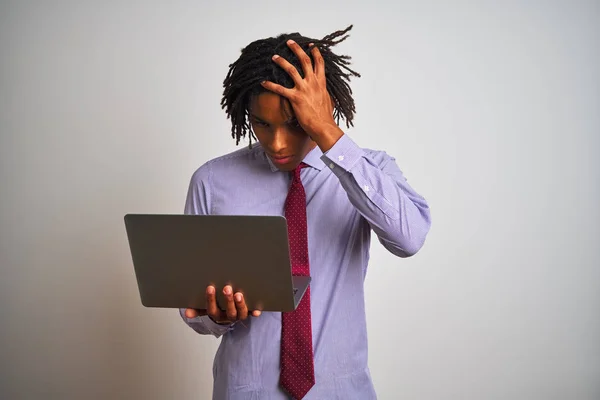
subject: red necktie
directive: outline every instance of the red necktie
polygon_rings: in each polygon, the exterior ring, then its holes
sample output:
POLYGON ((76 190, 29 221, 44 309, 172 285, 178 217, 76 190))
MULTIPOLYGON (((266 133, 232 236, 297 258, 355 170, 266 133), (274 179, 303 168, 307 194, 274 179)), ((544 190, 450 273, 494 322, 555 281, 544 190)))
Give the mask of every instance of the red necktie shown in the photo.
MULTIPOLYGON (((315 383, 313 355, 310 298, 310 285, 295 311, 282 313, 281 364, 280 385, 291 395, 296 399, 302 399, 315 383)), ((294 171, 288 195, 285 204, 285 216, 287 220, 291 262, 293 275, 309 276, 310 272, 308 252, 306 208, 306 195, 300 177, 300 170, 307 165, 302 163, 294 171)))

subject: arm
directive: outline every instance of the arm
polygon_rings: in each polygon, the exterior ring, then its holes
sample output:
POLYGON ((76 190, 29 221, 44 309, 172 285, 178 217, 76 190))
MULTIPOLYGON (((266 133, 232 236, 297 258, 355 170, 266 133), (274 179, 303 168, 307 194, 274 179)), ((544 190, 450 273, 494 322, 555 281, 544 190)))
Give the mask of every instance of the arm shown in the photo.
MULTIPOLYGON (((189 215, 205 215, 210 214, 211 207, 210 204, 210 183, 212 175, 209 162, 198 169, 193 175, 189 185, 185 207, 184 214, 189 215)), ((212 335, 218 338, 234 328, 235 323, 227 324, 217 324, 207 315, 198 316, 191 318, 186 317, 186 309, 180 309, 180 316, 186 324, 200 334, 208 335, 212 335)))
POLYGON ((383 245, 396 256, 405 257, 413 255, 422 247, 430 226, 430 216, 427 204, 407 183, 400 170, 393 159, 384 153, 368 152, 358 147, 337 125, 333 118, 334 104, 327 89, 324 61, 317 46, 310 46, 315 65, 298 44, 290 40, 288 44, 301 63, 304 77, 301 76, 296 68, 286 60, 276 55, 272 60, 290 75, 295 84, 294 88, 287 88, 269 81, 262 82, 263 87, 288 99, 293 108, 296 118, 303 129, 316 143, 324 153, 323 160, 333 171, 348 195, 350 201, 369 223, 383 245))
POLYGON ((372 152, 361 149, 348 135, 343 135, 335 143, 321 158, 339 179, 340 183, 346 192, 350 201, 368 222, 384 247, 392 253, 400 257, 408 257, 415 254, 423 245, 431 224, 429 207, 425 199, 411 188, 393 158, 383 152, 372 152))

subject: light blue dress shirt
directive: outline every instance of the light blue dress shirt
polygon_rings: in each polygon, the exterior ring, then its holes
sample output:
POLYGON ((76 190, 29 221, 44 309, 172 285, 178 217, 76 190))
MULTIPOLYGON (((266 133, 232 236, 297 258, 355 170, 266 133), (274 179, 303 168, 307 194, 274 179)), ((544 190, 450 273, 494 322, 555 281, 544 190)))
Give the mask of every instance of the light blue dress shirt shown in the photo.
MULTIPOLYGON (((368 367, 367 335, 364 298, 364 280, 368 264, 371 232, 375 234, 385 248, 399 257, 407 257, 416 253, 422 246, 430 227, 430 213, 427 201, 410 187, 394 159, 385 153, 361 148, 346 134, 324 155, 317 146, 303 160, 311 167, 302 169, 301 176, 307 199, 308 244, 311 276, 311 307, 316 384, 304 399, 353 399, 368 400, 376 398, 368 367)), ((281 313, 265 312, 259 317, 249 317, 246 321, 228 326, 218 325, 207 317, 186 318, 180 309, 183 320, 198 333, 222 338, 213 366, 214 383, 213 396, 214 400, 290 399, 279 386, 281 321, 281 313)), ((283 215, 291 174, 277 170, 260 145, 254 145, 251 149, 245 148, 212 160, 201 166, 192 176, 185 208, 185 214, 283 215)))

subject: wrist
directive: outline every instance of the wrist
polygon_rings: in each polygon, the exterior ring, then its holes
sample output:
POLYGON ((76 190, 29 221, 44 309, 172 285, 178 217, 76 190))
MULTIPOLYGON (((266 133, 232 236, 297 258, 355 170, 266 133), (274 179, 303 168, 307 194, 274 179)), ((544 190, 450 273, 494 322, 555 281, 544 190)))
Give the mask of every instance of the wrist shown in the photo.
POLYGON ((311 131, 309 135, 317 144, 323 153, 329 151, 335 144, 344 134, 344 132, 334 122, 333 124, 323 125, 311 131))

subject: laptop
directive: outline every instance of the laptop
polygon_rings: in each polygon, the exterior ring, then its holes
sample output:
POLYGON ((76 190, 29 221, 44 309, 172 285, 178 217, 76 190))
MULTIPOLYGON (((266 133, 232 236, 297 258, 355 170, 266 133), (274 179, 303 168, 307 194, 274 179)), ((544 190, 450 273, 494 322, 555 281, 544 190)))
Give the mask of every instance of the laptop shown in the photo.
POLYGON ((147 307, 168 308, 185 308, 206 309, 205 291, 208 285, 214 285, 217 290, 217 301, 220 308, 224 309, 226 303, 222 290, 225 285, 230 284, 235 292, 242 292, 249 310, 285 312, 295 310, 303 296, 311 280, 310 276, 292 276, 286 220, 284 216, 180 215, 138 214, 126 214, 124 219, 132 260, 142 304, 147 307))

